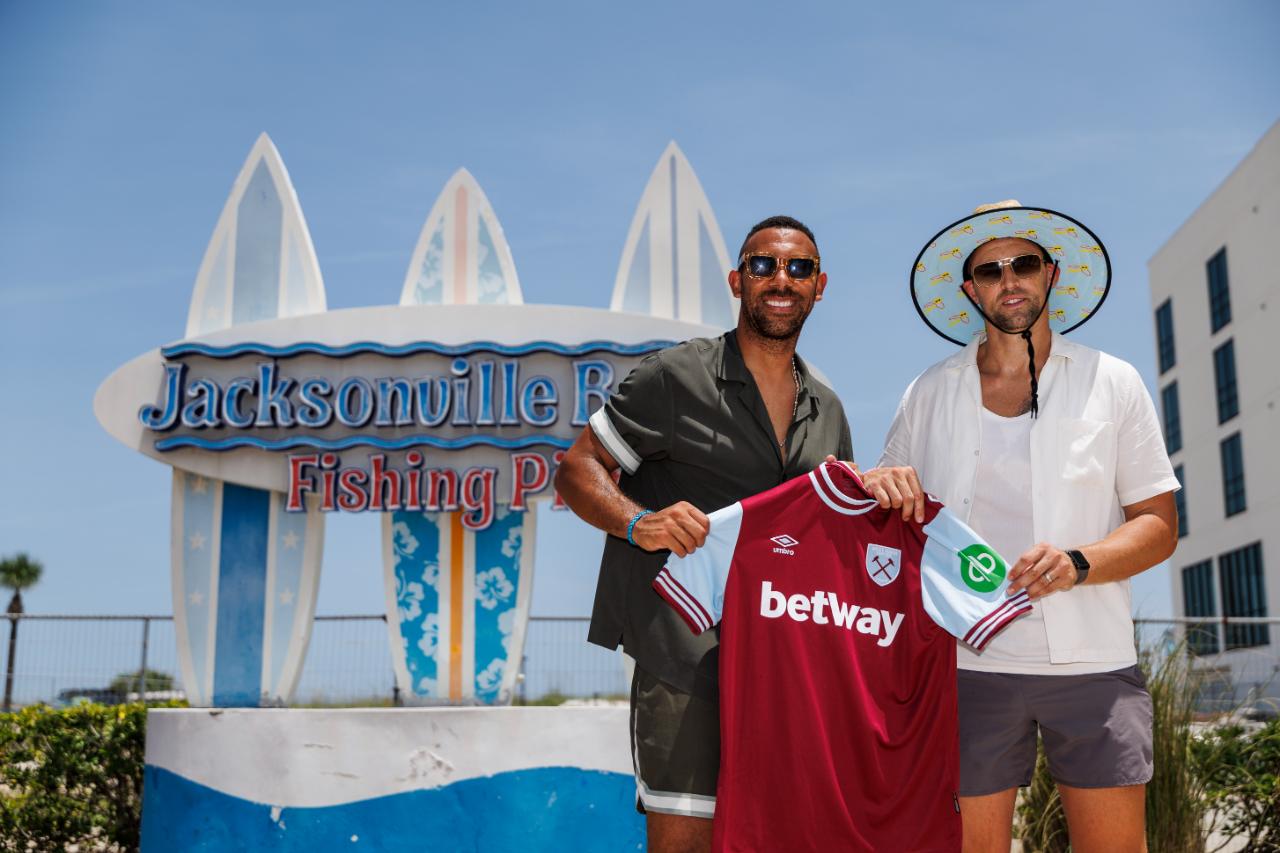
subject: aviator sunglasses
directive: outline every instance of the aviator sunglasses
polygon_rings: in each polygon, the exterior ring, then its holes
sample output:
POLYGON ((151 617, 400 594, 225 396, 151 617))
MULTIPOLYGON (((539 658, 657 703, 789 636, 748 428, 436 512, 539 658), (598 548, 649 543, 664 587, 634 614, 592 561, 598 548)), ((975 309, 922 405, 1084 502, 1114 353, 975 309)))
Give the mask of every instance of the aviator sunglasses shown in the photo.
POLYGON ((1016 278, 1030 278, 1036 276, 1042 269, 1044 265, 1044 260, 1040 254, 1029 253, 1010 258, 1001 259, 980 264, 973 267, 971 273, 971 279, 976 286, 983 287, 989 287, 997 284, 1003 279, 1003 267, 1009 266, 1016 278))
POLYGON ((752 254, 742 256, 739 266, 744 268, 747 275, 759 279, 769 279, 776 275, 781 262, 789 278, 795 281, 802 281, 810 278, 816 274, 819 268, 820 257, 803 256, 781 259, 765 254, 752 254))

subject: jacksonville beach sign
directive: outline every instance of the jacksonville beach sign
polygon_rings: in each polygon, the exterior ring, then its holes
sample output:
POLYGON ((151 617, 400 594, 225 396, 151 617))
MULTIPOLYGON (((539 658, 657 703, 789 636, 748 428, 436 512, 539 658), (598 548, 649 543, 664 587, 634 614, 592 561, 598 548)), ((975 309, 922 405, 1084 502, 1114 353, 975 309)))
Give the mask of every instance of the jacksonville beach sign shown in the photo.
MULTIPOLYGON (((285 510, 303 513, 308 496, 315 496, 320 511, 464 511, 462 522, 469 530, 483 530, 491 524, 499 500, 519 511, 546 492, 564 450, 636 358, 671 344, 661 339, 630 344, 598 340, 569 345, 545 340, 509 345, 486 340, 448 346, 435 341, 411 341, 398 345, 364 342, 335 346, 306 342, 280 347, 250 341, 225 347, 186 342, 162 348, 163 374, 158 403, 140 406, 138 417, 152 452, 159 457, 180 449, 217 453, 242 449, 259 452, 246 456, 256 470, 245 469, 243 479, 286 493, 285 510)), ((501 322, 502 309, 459 320, 482 334, 501 322)))
POLYGON ((375 514, 380 521, 389 646, 401 697, 408 703, 502 703, 511 700, 521 659, 532 588, 536 501, 556 501, 551 481, 562 454, 639 359, 675 342, 733 326, 737 310, 724 279, 729 260, 709 204, 688 163, 674 143, 664 151, 646 187, 626 239, 609 309, 527 304, 501 226, 486 196, 466 169, 453 174, 429 212, 395 304, 328 311, 318 260, 296 195, 274 144, 260 136, 235 181, 197 275, 183 338, 140 355, 110 374, 95 396, 95 413, 110 435, 173 468, 170 538, 175 623, 183 687, 194 706, 286 704, 296 686, 308 648, 322 561, 324 518, 335 512, 375 514))

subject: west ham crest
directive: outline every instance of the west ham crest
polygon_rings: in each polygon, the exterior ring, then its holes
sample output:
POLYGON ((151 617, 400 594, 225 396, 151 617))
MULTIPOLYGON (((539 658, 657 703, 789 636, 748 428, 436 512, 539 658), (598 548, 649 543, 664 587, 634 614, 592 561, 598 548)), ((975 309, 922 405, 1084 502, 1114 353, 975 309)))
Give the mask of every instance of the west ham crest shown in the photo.
POLYGON ((901 560, 901 554, 899 549, 889 547, 876 544, 867 545, 865 565, 867 573, 874 582, 883 587, 894 581, 899 575, 901 560))

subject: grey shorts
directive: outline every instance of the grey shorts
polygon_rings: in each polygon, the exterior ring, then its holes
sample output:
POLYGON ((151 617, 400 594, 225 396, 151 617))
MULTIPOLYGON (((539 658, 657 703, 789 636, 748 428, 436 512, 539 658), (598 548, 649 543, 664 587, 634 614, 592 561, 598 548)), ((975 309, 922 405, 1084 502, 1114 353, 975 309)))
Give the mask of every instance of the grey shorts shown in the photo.
POLYGON ((959 670, 958 677, 960 740, 961 796, 980 796, 1030 784, 1035 764, 1037 730, 1042 738, 1051 776, 1057 782, 1073 787, 1096 788, 1144 784, 1152 778, 1152 704, 1142 673, 1137 665, 1111 672, 1080 675, 1021 675, 959 670))
POLYGON ((684 692, 637 667, 634 671, 631 692, 631 741, 637 788, 637 810, 710 819, 714 813, 720 751, 719 706, 717 701, 684 692))

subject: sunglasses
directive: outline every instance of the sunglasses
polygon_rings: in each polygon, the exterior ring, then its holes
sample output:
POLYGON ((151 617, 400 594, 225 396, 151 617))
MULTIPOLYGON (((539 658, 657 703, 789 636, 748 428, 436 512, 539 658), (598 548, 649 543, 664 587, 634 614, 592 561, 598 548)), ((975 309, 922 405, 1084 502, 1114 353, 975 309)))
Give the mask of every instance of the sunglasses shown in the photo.
POLYGON ((971 273, 971 279, 976 286, 983 287, 989 287, 997 284, 1003 279, 1003 268, 1008 265, 1017 278, 1030 278, 1038 275, 1043 268, 1045 262, 1040 254, 1029 253, 1010 258, 1001 259, 980 264, 973 267, 971 273))
POLYGON ((784 259, 780 259, 770 255, 760 254, 744 255, 740 260, 740 267, 744 269, 746 274, 754 278, 769 279, 776 275, 781 262, 789 278, 796 281, 802 281, 812 277, 819 271, 820 257, 800 256, 784 259))

